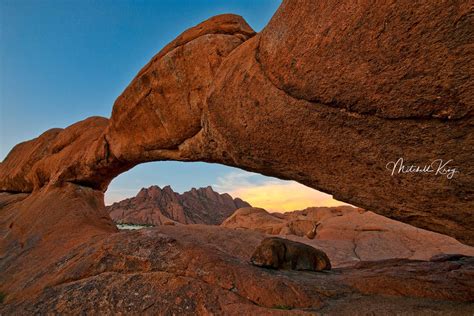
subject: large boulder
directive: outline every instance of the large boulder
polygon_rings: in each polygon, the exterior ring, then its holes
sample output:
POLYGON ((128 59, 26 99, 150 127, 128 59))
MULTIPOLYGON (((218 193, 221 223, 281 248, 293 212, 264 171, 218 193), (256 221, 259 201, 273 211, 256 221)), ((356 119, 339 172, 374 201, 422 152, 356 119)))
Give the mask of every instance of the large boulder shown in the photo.
POLYGON ((323 270, 331 270, 331 264, 327 255, 322 251, 302 243, 297 242, 286 239, 275 237, 268 237, 262 241, 260 245, 255 250, 250 260, 252 264, 258 266, 266 268, 293 270, 321 271, 323 270))
POLYGON ((284 220, 274 216, 270 214, 265 210, 261 208, 245 207, 237 210, 222 223, 221 226, 229 228, 249 229, 269 234, 279 234, 285 225, 286 224, 284 220))

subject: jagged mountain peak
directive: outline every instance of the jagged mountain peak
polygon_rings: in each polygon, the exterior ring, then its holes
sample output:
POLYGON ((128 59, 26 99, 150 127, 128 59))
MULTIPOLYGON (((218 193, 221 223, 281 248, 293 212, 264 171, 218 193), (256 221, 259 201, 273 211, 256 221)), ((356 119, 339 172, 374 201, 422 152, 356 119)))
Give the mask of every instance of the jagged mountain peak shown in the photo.
POLYGON ((198 188, 194 188, 181 194, 174 191, 171 186, 167 185, 161 188, 155 184, 147 188, 142 188, 135 197, 123 200, 115 203, 107 207, 110 215, 115 222, 122 223, 147 224, 158 225, 168 221, 173 221, 185 224, 211 224, 218 225, 237 209, 251 205, 239 198, 234 198, 227 193, 222 194, 217 192, 210 186, 198 188))

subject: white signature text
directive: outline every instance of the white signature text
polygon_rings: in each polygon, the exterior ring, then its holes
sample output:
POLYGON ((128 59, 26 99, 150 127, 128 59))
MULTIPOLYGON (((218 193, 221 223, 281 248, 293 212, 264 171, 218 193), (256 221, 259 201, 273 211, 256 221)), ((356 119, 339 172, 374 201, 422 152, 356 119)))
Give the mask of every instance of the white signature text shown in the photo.
POLYGON ((386 164, 386 169, 390 171, 392 176, 396 174, 415 173, 426 173, 430 174, 446 176, 448 179, 452 179, 456 173, 460 172, 455 168, 447 165, 453 161, 452 159, 445 161, 438 159, 434 160, 429 164, 423 165, 405 164, 404 159, 400 158, 396 161, 391 161, 386 164))

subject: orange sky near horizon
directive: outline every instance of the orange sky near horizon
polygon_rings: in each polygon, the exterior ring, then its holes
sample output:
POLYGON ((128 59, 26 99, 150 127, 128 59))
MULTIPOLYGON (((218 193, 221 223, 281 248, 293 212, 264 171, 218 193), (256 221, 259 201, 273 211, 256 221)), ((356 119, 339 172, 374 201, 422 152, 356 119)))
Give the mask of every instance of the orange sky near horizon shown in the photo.
POLYGON ((330 195, 313 189, 294 181, 282 181, 280 180, 253 186, 238 188, 228 193, 234 197, 238 197, 246 201, 255 207, 259 207, 274 212, 284 212, 304 209, 308 207, 317 206, 325 206, 330 207, 344 205, 348 204, 337 200, 330 195))
POLYGON ((272 212, 284 212, 304 209, 308 207, 320 207, 324 206, 331 207, 348 204, 334 199, 332 195, 324 193, 306 186, 295 181, 283 180, 275 178, 262 176, 258 174, 241 170, 237 170, 223 175, 212 185, 215 190, 221 193, 229 193, 233 198, 238 197, 249 203, 254 207, 260 207, 272 212))

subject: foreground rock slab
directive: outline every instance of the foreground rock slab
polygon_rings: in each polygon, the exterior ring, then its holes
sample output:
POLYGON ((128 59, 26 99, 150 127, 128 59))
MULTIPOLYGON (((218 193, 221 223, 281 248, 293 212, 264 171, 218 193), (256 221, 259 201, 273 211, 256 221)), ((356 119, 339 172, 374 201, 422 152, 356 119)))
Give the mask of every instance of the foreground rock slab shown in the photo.
POLYGON ((194 225, 164 226, 136 231, 127 231, 105 235, 98 235, 60 255, 55 255, 38 269, 28 270, 28 276, 17 271, 15 284, 9 282, 6 274, 2 274, 2 291, 7 294, 6 301, 0 308, 3 314, 19 313, 26 314, 55 312, 62 313, 98 312, 106 314, 136 312, 155 314, 177 313, 187 315, 255 313, 270 314, 314 314, 327 311, 350 312, 355 306, 365 312, 385 311, 400 312, 434 311, 467 314, 473 306, 468 302, 474 298, 472 287, 465 282, 474 276, 474 257, 459 257, 452 261, 441 260, 437 262, 405 260, 393 260, 361 264, 355 268, 345 268, 324 272, 283 271, 262 269, 251 265, 249 261, 250 254, 265 236, 257 232, 243 232, 214 226, 194 225))

